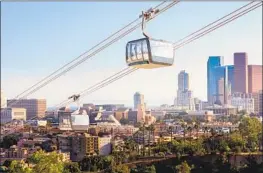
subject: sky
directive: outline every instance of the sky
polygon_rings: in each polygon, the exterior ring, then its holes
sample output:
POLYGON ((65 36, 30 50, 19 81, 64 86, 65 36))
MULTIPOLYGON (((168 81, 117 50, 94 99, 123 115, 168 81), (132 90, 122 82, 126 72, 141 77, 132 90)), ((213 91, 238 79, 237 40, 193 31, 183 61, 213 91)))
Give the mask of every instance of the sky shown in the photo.
MULTIPOLYGON (((7 98, 13 98, 23 91, 90 48, 139 16, 142 10, 147 10, 161 2, 147 2, 23 2, 2 2, 1 41, 1 88, 7 98)), ((190 88, 196 97, 206 101, 207 86, 206 82, 206 63, 209 56, 224 56, 224 64, 233 64, 233 52, 248 52, 248 64, 262 64, 262 8, 258 8, 244 16, 205 36, 179 49, 175 53, 174 65, 170 67, 149 70, 141 69, 83 98, 80 102, 85 103, 105 104, 110 103, 122 103, 131 107, 133 103, 133 94, 138 91, 144 94, 147 105, 173 104, 177 89, 177 75, 182 69, 189 73, 190 81, 190 88)), ((29 98, 46 98, 48 106, 53 106, 68 98, 72 94, 77 93, 91 86, 126 67, 125 56, 125 46, 128 41, 144 37, 140 28, 130 34, 79 66, 28 97, 29 98)), ((174 42, 240 7, 249 2, 235 2, 181 2, 165 12, 146 25, 146 32, 153 37, 174 42)))

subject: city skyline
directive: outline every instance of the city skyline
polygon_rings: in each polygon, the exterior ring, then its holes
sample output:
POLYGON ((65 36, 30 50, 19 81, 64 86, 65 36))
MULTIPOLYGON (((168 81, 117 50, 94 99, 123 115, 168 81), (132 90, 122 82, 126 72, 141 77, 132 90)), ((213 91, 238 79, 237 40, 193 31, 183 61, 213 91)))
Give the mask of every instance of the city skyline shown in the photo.
MULTIPOLYGON (((81 5, 74 5, 70 11, 68 4, 63 12, 56 13, 57 4, 43 3, 39 5, 28 3, 29 5, 23 4, 21 8, 15 3, 2 5, 3 12, 2 31, 3 38, 2 59, 2 88, 7 98, 11 99, 47 75, 55 69, 63 65, 86 50, 94 44, 122 26, 135 17, 143 9, 147 9, 155 4, 151 2, 145 3, 121 3, 122 11, 129 10, 118 22, 109 23, 103 18, 93 24, 95 28, 91 28, 86 24, 79 26, 83 21, 87 21, 83 16, 92 16, 88 19, 93 23, 94 12, 81 12, 73 14, 81 5), (74 26, 64 28, 53 24, 58 23, 65 27, 70 26, 64 18, 66 16, 73 15, 69 20, 74 26), (105 23, 109 26, 107 31, 100 29, 94 31, 97 27, 102 28, 105 23), (39 9, 41 5, 41 10, 37 13, 41 15, 37 18, 31 14, 39 9), (44 13, 45 9, 52 7, 49 14, 44 13), (25 24, 21 26, 21 21, 26 20, 25 24), (54 18, 48 18, 53 14, 54 18), (73 23, 74 18, 78 19, 73 23), (129 9, 130 4, 133 8, 129 9), (64 35, 68 36, 62 39, 64 35), (95 34, 97 37, 91 36, 95 34), (72 47, 77 42, 76 46, 72 47)), ((123 103, 127 105, 132 105, 134 92, 139 91, 144 94, 147 105, 159 105, 165 103, 172 104, 177 90, 177 74, 182 70, 186 70, 191 76, 191 88, 194 92, 196 97, 206 101, 206 62, 208 57, 212 55, 225 56, 225 65, 233 63, 233 52, 247 52, 248 64, 261 64, 262 47, 261 38, 262 34, 261 15, 261 9, 255 11, 222 28, 179 50, 176 53, 174 66, 162 69, 148 70, 140 70, 98 91, 84 99, 83 103, 92 102, 97 104, 108 103, 123 103)), ((136 30, 135 34, 131 34, 113 46, 87 62, 83 65, 50 84, 28 98, 46 98, 48 107, 59 103, 67 97, 88 87, 102 80, 126 66, 124 59, 125 43, 130 40, 143 37, 140 30, 136 30), (107 58, 113 60, 108 62, 107 58)), ((147 26, 147 31, 154 37, 172 41, 175 41, 245 4, 240 2, 234 3, 205 3, 183 3, 169 10, 156 19, 147 26), (194 13, 200 13, 200 23, 190 23, 195 17, 198 21, 198 16, 182 18, 186 14, 181 11, 190 10, 194 13), (200 6, 205 5, 210 10, 206 11, 194 7, 195 5, 200 6), (218 6, 225 7, 216 13, 211 12, 218 6), (184 24, 182 19, 187 20, 184 24), (165 26, 170 26, 167 30, 165 26)), ((104 8, 111 18, 119 15, 104 8)), ((88 9, 93 7, 97 10, 101 10, 100 6, 93 5, 84 7, 88 9)))

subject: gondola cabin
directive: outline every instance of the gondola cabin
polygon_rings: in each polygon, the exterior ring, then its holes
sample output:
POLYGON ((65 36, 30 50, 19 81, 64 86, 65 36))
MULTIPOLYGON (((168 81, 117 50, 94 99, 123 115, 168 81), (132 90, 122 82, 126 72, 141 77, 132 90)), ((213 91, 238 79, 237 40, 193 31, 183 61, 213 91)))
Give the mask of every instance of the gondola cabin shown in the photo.
POLYGON ((146 37, 141 39, 131 41, 127 43, 126 48, 126 61, 127 65, 132 67, 139 68, 143 68, 148 69, 157 68, 161 67, 172 66, 174 61, 174 51, 173 44, 162 40, 158 40, 152 39, 146 37))

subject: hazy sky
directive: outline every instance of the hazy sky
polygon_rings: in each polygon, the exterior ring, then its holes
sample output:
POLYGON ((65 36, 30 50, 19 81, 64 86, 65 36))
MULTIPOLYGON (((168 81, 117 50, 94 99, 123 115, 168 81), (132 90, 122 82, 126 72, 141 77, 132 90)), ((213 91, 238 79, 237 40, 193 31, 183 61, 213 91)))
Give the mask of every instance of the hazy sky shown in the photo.
MULTIPOLYGON (((146 10, 161 2, 124 2, 120 3, 112 2, 36 2, 14 3, 2 2, 2 23, 1 82, 2 88, 8 98, 14 97, 44 77, 90 48, 97 43, 139 16, 142 10, 146 10)), ((174 66, 167 68, 148 70, 140 70, 86 97, 82 102, 107 103, 123 103, 129 105, 133 105, 133 95, 137 90, 144 94, 147 105, 173 104, 177 89, 177 76, 180 70, 186 70, 190 76, 190 87, 194 92, 194 96, 206 100, 206 63, 209 55, 219 55, 225 57, 225 64, 233 64, 233 52, 243 51, 248 53, 248 64, 262 64, 262 7, 252 12, 196 41, 181 48, 176 52, 174 66)), ((30 96, 30 98, 46 98, 49 106, 59 103, 74 93, 81 91, 117 72, 126 66, 125 59, 125 45, 127 41, 142 37, 141 30, 139 29, 132 33, 62 77, 30 96)), ((182 2, 155 18, 146 28, 148 33, 153 37, 175 42, 180 39, 248 2, 182 2)))

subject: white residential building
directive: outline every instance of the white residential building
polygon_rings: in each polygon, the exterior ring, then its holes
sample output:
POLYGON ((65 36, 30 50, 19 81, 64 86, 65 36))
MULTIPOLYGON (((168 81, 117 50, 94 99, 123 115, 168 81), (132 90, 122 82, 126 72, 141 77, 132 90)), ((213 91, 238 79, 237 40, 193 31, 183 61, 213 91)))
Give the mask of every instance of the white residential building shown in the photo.
POLYGON ((245 110, 248 114, 250 113, 254 113, 254 97, 253 99, 252 94, 240 93, 234 93, 233 95, 232 93, 231 100, 231 105, 237 108, 239 109, 237 110, 245 110))

